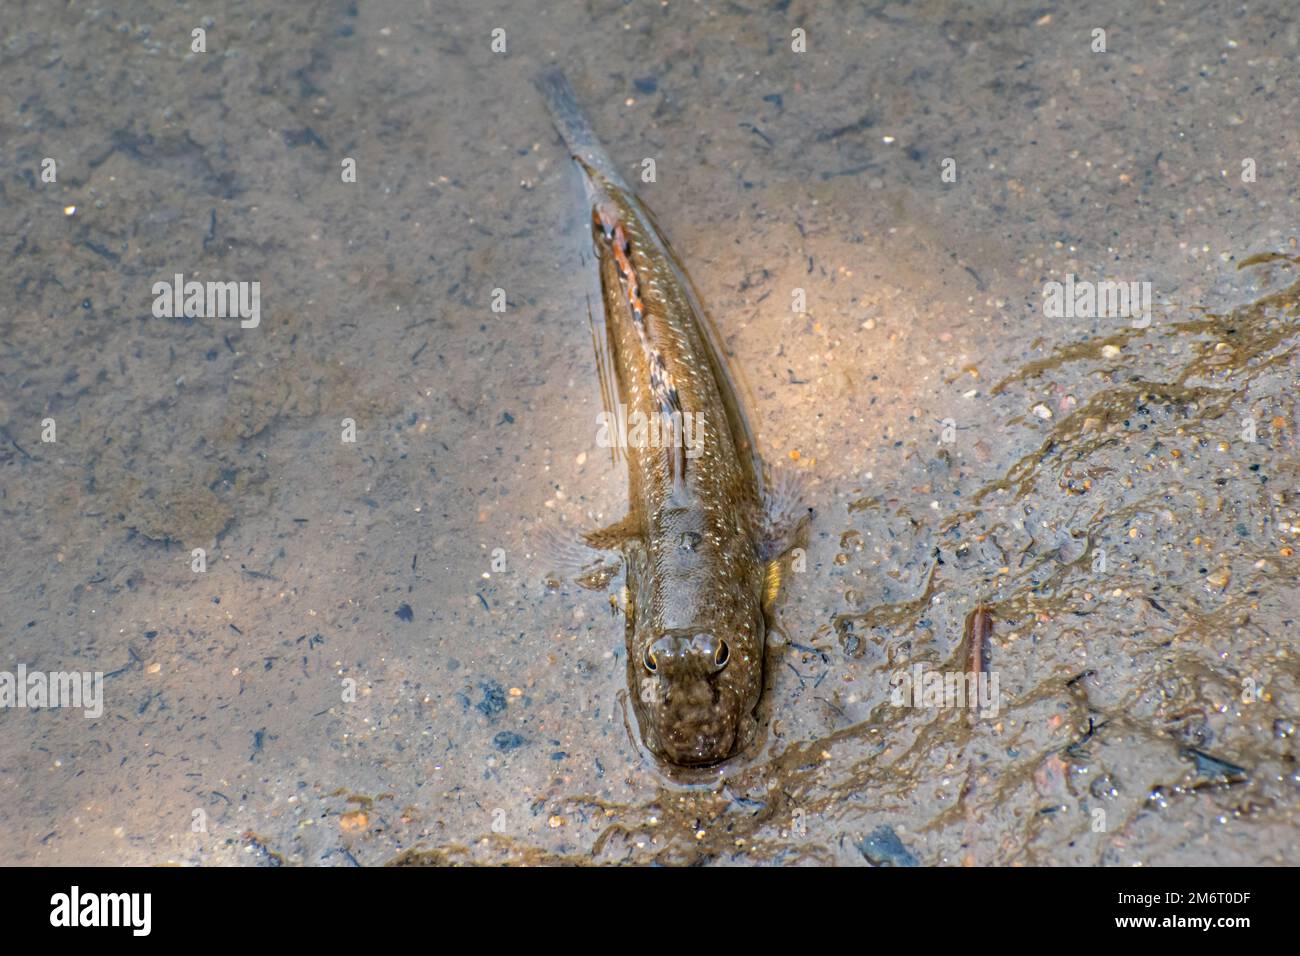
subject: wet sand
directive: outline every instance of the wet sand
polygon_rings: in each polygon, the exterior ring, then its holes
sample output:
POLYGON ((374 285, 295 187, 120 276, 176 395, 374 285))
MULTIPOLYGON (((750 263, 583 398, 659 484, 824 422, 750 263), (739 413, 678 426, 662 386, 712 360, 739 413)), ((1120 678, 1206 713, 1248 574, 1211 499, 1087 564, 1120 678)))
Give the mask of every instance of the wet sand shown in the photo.
POLYGON ((829 13, 818 5, 584 4, 545 14, 507 3, 121 4, 114 10, 9 0, 0 10, 0 288, 0 671, 103 671, 104 713, 0 707, 0 863, 229 865, 502 862, 909 865, 1296 865, 1297 847, 1298 365, 1297 19, 1291 4, 1131 4, 879 3, 829 13), (799 470, 816 513, 802 570, 787 576, 770 645, 759 745, 711 772, 667 772, 641 753, 625 726, 623 622, 602 594, 544 586, 546 528, 609 524, 625 509, 625 475, 596 443, 600 399, 585 307, 595 282, 579 183, 529 81, 545 65, 563 66, 603 140, 658 217, 723 335, 765 458, 799 470), (998 714, 894 701, 899 674, 964 669, 963 622, 978 604, 991 609, 988 667, 1000 682, 998 714), (186 279, 260 283, 261 319, 154 317, 154 283, 186 279), (1067 279, 1151 283, 1150 321, 1046 315, 1044 286, 1067 279), (206 53, 190 51, 206 16, 206 53))

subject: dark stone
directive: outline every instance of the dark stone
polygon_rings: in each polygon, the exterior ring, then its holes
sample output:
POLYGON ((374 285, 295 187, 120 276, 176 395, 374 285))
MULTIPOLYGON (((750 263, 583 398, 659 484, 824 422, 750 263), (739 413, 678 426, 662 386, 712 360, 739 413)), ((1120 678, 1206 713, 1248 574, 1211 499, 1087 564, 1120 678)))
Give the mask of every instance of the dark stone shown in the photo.
POLYGON ((493 745, 499 750, 503 752, 508 752, 518 748, 525 743, 524 738, 516 733, 503 731, 496 734, 493 739, 493 745))
POLYGON ((887 866, 914 867, 919 865, 918 861, 906 848, 890 826, 881 826, 876 829, 859 844, 858 848, 865 858, 875 866, 887 866))

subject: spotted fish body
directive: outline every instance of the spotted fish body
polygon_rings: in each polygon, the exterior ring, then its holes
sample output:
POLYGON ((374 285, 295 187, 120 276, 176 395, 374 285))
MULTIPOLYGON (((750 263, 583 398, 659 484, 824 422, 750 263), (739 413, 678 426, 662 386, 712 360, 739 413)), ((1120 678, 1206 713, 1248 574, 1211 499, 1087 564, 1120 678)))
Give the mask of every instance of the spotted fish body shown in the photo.
POLYGON ((600 269, 604 313, 596 344, 606 406, 624 405, 629 419, 690 422, 693 427, 663 428, 668 438, 658 444, 628 442, 629 515, 614 527, 588 536, 590 545, 621 550, 627 583, 627 666, 630 694, 645 745, 658 756, 679 765, 707 765, 726 758, 751 738, 762 681, 766 621, 761 468, 754 456, 752 439, 707 320, 686 275, 646 209, 623 181, 584 119, 565 78, 554 72, 537 80, 557 128, 583 174, 591 212, 592 239, 600 269))

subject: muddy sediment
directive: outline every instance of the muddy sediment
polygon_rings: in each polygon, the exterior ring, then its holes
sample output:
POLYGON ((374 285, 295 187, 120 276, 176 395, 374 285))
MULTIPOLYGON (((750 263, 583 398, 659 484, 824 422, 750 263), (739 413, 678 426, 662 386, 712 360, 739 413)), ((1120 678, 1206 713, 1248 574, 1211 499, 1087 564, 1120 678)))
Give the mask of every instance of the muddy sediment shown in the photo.
POLYGON ((867 865, 1296 864, 1300 377, 1300 201, 1294 188, 1296 25, 1282 2, 1223 19, 1191 1, 1140 11, 1102 2, 1087 15, 1020 4, 894 4, 844 11, 613 7, 547 13, 395 0, 257 12, 215 3, 204 54, 190 50, 194 11, 138 2, 111 11, 8 2, 0 12, 0 200, 8 225, 0 258, 0 669, 103 671, 106 713, 0 708, 0 862, 255 865, 733 863, 867 865), (799 471, 816 512, 803 565, 784 578, 755 747, 714 771, 675 772, 649 762, 626 727, 622 619, 606 595, 546 587, 539 547, 549 527, 608 525, 624 510, 624 476, 595 441, 600 396, 585 311, 592 280, 577 180, 532 94, 532 73, 562 63, 610 151, 632 174, 655 157, 657 181, 638 186, 698 287, 742 380, 763 457, 799 471), (153 315, 151 287, 173 277, 261 282, 262 322, 153 315), (978 655, 998 691, 995 713, 901 697, 904 676, 968 671, 967 618, 987 614, 978 655), (1052 317, 1043 310, 1046 282, 1151 282, 1150 317, 1052 317), (1093 21, 1112 23, 1108 54, 1089 51, 1093 21), (793 55, 788 34, 802 25, 812 45, 793 55), (508 53, 490 52, 492 28, 507 29, 508 53))

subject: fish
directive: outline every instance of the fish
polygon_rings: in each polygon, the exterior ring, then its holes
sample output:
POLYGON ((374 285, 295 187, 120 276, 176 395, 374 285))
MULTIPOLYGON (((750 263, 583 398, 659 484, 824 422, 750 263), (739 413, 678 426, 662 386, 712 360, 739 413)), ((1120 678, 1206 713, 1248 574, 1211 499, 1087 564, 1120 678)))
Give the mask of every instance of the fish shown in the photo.
POLYGON ((547 69, 534 80, 554 124, 582 178, 603 307, 598 317, 588 308, 604 410, 599 420, 611 436, 611 457, 626 456, 629 506, 626 516, 609 527, 580 536, 588 586, 607 586, 614 566, 623 573, 627 682, 642 742, 660 760, 683 767, 711 766, 725 760, 757 739, 756 709, 763 689, 766 638, 786 556, 792 552, 812 511, 800 506, 801 481, 787 469, 774 476, 764 468, 716 332, 686 272, 647 207, 627 184, 595 135, 563 73, 547 69))

